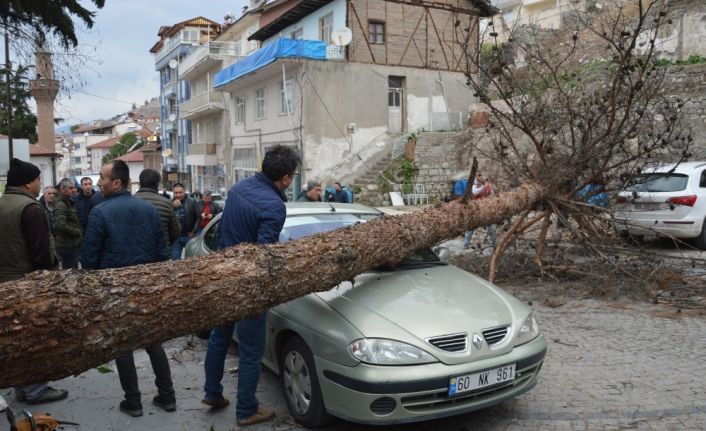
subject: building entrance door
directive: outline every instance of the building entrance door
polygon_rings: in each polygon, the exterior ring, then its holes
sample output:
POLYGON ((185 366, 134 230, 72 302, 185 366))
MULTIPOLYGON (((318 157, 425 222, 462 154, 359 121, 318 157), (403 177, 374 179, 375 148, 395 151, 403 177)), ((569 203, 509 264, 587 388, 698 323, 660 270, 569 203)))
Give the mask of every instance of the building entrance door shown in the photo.
POLYGON ((404 108, 403 104, 404 96, 404 77, 394 76, 388 76, 388 131, 392 133, 401 133, 404 129, 404 120, 403 122, 404 108))

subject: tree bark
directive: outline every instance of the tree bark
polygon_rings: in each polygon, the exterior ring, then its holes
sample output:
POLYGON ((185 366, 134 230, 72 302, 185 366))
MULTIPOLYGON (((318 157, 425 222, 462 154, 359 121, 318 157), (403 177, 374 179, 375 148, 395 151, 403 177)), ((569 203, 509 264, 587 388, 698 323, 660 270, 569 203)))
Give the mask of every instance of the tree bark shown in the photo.
POLYGON ((399 217, 384 216, 363 224, 282 244, 260 245, 244 244, 221 251, 210 256, 98 271, 36 271, 19 280, 0 284, 0 387, 59 379, 78 374, 127 352, 217 325, 242 319, 312 292, 325 291, 364 272, 385 264, 395 264, 413 251, 459 235, 469 228, 497 223, 543 200, 543 189, 538 184, 525 184, 512 191, 466 205, 455 203, 441 205, 399 217))

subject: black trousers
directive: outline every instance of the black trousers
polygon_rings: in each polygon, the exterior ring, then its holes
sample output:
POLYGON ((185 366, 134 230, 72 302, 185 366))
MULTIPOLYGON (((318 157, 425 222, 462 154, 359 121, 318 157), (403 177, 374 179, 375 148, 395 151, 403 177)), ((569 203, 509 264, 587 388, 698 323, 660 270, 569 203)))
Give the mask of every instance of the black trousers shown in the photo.
MULTIPOLYGON (((149 357, 155 376, 155 382, 160 398, 165 402, 175 400, 175 390, 174 392, 169 363, 165 351, 160 344, 154 344, 145 349, 149 357)), ((138 383, 138 378, 132 353, 116 358, 116 364, 122 388, 125 393, 125 399, 129 401, 141 404, 141 395, 138 383)))
POLYGON ((57 247, 57 252, 61 261, 62 265, 62 269, 70 269, 72 268, 77 269, 79 260, 80 252, 80 247, 75 248, 57 247))

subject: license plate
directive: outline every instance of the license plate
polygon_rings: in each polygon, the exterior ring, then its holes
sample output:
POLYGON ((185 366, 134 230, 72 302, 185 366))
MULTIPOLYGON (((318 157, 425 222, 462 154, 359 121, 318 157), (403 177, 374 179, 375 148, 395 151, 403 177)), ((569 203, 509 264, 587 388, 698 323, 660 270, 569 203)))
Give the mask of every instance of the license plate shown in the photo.
POLYGON ((636 210, 642 211, 646 211, 657 210, 661 208, 662 204, 658 202, 642 202, 638 203, 634 203, 634 206, 636 210))
POLYGON ((450 379, 448 395, 452 396, 510 381, 515 378, 515 371, 516 363, 476 373, 452 377, 450 379))

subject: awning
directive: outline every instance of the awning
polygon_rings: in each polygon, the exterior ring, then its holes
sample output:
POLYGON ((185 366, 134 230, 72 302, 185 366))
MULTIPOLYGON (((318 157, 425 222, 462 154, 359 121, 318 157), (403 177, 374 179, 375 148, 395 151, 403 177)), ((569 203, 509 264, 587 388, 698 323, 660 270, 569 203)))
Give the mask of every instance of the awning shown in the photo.
POLYGON ((278 40, 262 48, 244 59, 233 64, 222 70, 215 75, 214 88, 224 86, 281 58, 299 58, 321 60, 326 60, 326 55, 327 51, 326 44, 322 41, 299 40, 287 39, 278 39, 278 40))

